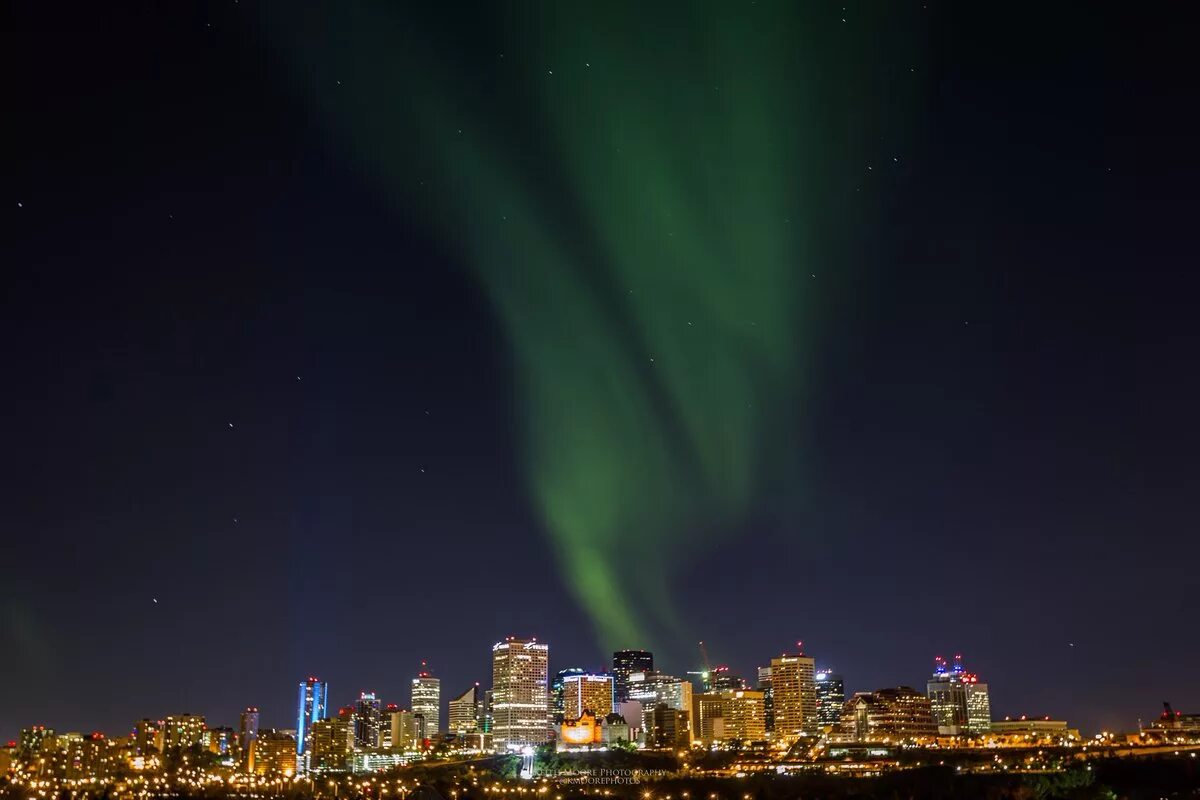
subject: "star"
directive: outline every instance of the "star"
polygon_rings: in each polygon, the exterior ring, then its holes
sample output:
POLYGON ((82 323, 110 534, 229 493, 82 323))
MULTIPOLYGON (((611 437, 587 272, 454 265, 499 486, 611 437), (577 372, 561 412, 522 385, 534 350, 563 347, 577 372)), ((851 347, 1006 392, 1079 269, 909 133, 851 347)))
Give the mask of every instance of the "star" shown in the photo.
POLYGON ((296 376, 296 381, 299 382, 301 381, 301 376, 296 376))
POLYGON ((157 598, 152 598, 154 604, 158 604, 158 602, 159 602, 157 598))
POLYGON ((23 203, 19 201, 17 203, 17 207, 19 208, 23 208, 23 203))
POLYGON ((231 421, 229 424, 228 422, 228 426, 230 429, 234 428, 234 425, 231 421))

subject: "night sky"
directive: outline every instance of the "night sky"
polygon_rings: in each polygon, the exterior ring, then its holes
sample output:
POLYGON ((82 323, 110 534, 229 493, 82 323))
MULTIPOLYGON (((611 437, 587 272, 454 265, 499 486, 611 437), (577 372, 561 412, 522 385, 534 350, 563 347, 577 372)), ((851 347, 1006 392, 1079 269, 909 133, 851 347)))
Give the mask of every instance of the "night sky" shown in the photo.
POLYGON ((422 658, 443 681, 443 699, 490 678, 490 645, 510 633, 549 642, 552 667, 604 668, 612 646, 653 648, 659 667, 678 674, 699 667, 697 641, 743 676, 796 643, 845 676, 847 692, 925 682, 935 655, 957 653, 990 684, 994 714, 1052 714, 1085 728, 1131 727, 1165 701, 1200 712, 1197 502, 1200 498, 1196 227, 1198 111, 1185 30, 1170 8, 1116 14, 938 3, 714 3, 645 10, 640 3, 513 5, 228 3, 16 4, 5 15, 6 132, 0 322, 4 350, 0 608, 0 738, 30 724, 121 733, 137 718, 189 711, 231 725, 244 705, 261 706, 264 725, 294 726, 295 683, 310 673, 328 679, 336 706, 369 689, 402 706, 422 658))

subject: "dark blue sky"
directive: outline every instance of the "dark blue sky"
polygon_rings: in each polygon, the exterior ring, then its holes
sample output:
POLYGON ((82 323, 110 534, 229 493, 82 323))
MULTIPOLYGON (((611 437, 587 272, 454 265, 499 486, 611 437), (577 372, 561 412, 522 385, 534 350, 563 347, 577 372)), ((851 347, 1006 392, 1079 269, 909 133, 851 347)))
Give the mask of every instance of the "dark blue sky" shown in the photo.
MULTIPOLYGON (((604 665, 586 617, 560 583, 517 465, 508 352, 481 292, 445 243, 399 214, 288 85, 246 11, 231 3, 62 13, 32 3, 14 10, 5 33, 12 142, 5 158, 2 325, 5 361, 0 584, 0 738, 34 723, 118 732, 139 718, 189 710, 232 725, 242 705, 260 705, 265 725, 293 725, 296 681, 312 672, 328 679, 337 706, 365 688, 407 705, 407 683, 425 657, 449 696, 489 677, 490 644, 508 634, 534 634, 550 643, 552 667, 604 665), (533 570, 542 580, 514 586, 509 571, 533 570)), ((895 35, 923 41, 926 82, 904 169, 876 187, 875 210, 853 225, 838 255, 855 276, 832 304, 804 418, 806 486, 761 501, 758 512, 715 551, 697 552, 672 586, 713 658, 747 675, 795 640, 845 675, 847 691, 923 682, 935 654, 959 653, 990 683, 995 714, 1058 714, 1086 727, 1131 726, 1168 698, 1184 711, 1200 710, 1195 581, 1200 389, 1195 222, 1197 104, 1181 33, 1167 14, 1130 18, 1010 11, 1003 18, 918 2, 895 35)), ((658 653, 661 668, 683 673, 700 658, 692 651, 658 653)))

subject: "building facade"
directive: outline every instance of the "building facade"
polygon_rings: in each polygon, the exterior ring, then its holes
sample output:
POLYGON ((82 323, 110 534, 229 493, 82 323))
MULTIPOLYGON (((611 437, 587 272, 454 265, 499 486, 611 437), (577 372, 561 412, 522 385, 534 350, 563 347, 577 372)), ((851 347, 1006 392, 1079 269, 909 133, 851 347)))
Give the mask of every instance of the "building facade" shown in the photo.
POLYGON ((828 670, 820 670, 815 675, 815 681, 817 704, 817 717, 819 727, 823 728, 838 725, 845 700, 843 676, 828 670))
POLYGON ((614 702, 619 704, 630 699, 628 692, 629 676, 635 673, 648 673, 654 670, 653 654, 649 651, 643 650, 620 650, 613 653, 612 664, 612 671, 614 686, 614 702))
POLYGON ((774 732, 777 739, 787 744, 794 743, 801 735, 817 733, 818 729, 817 702, 815 680, 815 663, 813 658, 799 654, 794 655, 784 654, 771 660, 771 684, 773 703, 774 732))
POLYGON ((938 727, 935 723, 929 697, 909 687, 902 686, 857 693, 844 704, 840 722, 834 736, 835 740, 842 742, 876 742, 897 743, 935 738, 938 734, 938 727))
POLYGON ((381 742, 382 710, 381 702, 374 692, 362 692, 356 704, 354 714, 354 740, 357 747, 365 749, 379 748, 381 742))
POLYGON ((505 641, 496 643, 492 649, 493 709, 493 740, 495 748, 500 751, 510 751, 539 746, 549 739, 548 646, 533 639, 525 640, 509 637, 505 641))
POLYGON ((307 736, 312 724, 327 717, 328 684, 311 675, 308 679, 299 684, 299 690, 295 742, 297 757, 297 767, 301 772, 305 769, 304 757, 307 736))
POLYGON ((586 710, 590 712, 600 720, 613 712, 614 679, 608 675, 586 674, 564 676, 564 708, 563 712, 565 720, 580 719, 586 710))
POLYGON ((451 699, 448 706, 448 714, 449 732, 462 736, 467 736, 475 733, 478 729, 479 715, 479 692, 478 683, 470 687, 458 696, 451 699))
POLYGON ((416 721, 418 738, 422 741, 434 739, 441 730, 440 721, 440 679, 432 676, 429 672, 423 670, 411 681, 411 709, 416 721))

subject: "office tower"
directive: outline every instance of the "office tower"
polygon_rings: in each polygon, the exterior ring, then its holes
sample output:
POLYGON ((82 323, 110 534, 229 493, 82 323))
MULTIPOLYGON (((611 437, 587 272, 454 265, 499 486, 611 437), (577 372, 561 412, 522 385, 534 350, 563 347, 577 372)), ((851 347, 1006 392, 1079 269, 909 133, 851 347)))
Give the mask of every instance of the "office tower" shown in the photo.
POLYGON ((478 728, 479 732, 491 735, 494 725, 494 716, 493 712, 494 704, 494 693, 492 689, 488 689, 483 692, 483 700, 479 707, 479 723, 478 728))
POLYGON ((689 750, 693 741, 693 734, 690 711, 672 708, 663 703, 645 710, 644 723, 646 746, 653 749, 689 750))
POLYGON ((361 692, 355 710, 353 719, 354 735, 354 741, 359 748, 372 749, 380 747, 381 709, 381 702, 374 692, 361 692))
POLYGON ((299 771, 304 771, 305 766, 303 756, 305 751, 307 734, 312 724, 327 717, 328 684, 311 675, 307 680, 299 684, 299 690, 295 741, 298 758, 297 765, 299 771))
POLYGON ((718 665, 711 670, 709 674, 708 683, 709 691, 719 692, 720 691, 746 689, 748 687, 744 679, 732 673, 727 665, 718 665))
POLYGON ((643 650, 621 650, 613 652, 612 667, 612 673, 614 680, 614 702, 619 704, 630 699, 628 693, 628 684, 629 676, 634 673, 648 673, 654 671, 653 656, 651 652, 643 650))
POLYGON ((757 688, 764 693, 764 720, 765 728, 768 734, 774 733, 774 713, 773 692, 771 686, 771 666, 766 666, 757 668, 757 688))
POLYGON ((21 729, 19 743, 17 751, 20 759, 27 760, 46 749, 55 739, 55 730, 39 725, 21 729))
POLYGON ((247 707, 241 714, 238 739, 242 764, 250 771, 249 761, 254 740, 257 738, 259 725, 259 711, 257 707, 247 707))
POLYGON ((970 735, 977 735, 989 732, 992 727, 988 684, 978 680, 978 676, 973 673, 964 673, 962 679, 966 694, 967 716, 966 733, 970 735))
POLYGON ((844 691, 844 684, 842 676, 826 669, 816 672, 815 677, 818 725, 823 728, 838 723, 845 700, 844 691))
POLYGON ((260 732, 254 743, 252 756, 254 767, 254 774, 264 776, 290 777, 295 774, 298 764, 296 739, 289 734, 269 729, 260 732))
POLYGON ((474 684, 458 696, 453 698, 449 701, 448 710, 449 732, 462 736, 466 736, 475 733, 478 727, 479 705, 479 693, 478 684, 474 684))
POLYGON ((935 671, 927 683, 927 695, 931 703, 932 711, 940 735, 964 735, 984 733, 990 729, 990 703, 987 684, 979 682, 977 675, 964 671, 961 655, 956 655, 953 666, 948 667, 944 658, 940 656, 935 657, 935 671))
POLYGON ((163 744, 164 752, 171 753, 190 748, 200 744, 206 727, 204 716, 185 714, 168 716, 163 723, 163 744))
POLYGON ((764 708, 764 693, 756 690, 738 689, 723 691, 724 705, 723 709, 725 734, 727 740, 737 740, 747 743, 765 740, 766 734, 764 708))
POLYGON ((564 690, 564 679, 569 676, 586 674, 586 670, 579 667, 569 667, 558 671, 551 683, 551 708, 553 721, 557 724, 562 722, 565 717, 564 690))
POLYGON ((884 742, 898 743, 908 740, 921 740, 933 738, 938 734, 938 727, 934 721, 930 699, 912 688, 901 686, 856 694, 845 703, 840 721, 833 737, 836 741, 851 742, 884 742))
POLYGON ((435 738, 440 731, 440 679, 434 677, 425 668, 426 664, 422 661, 422 670, 411 682, 411 708, 418 725, 418 738, 423 741, 435 738))
POLYGON ((510 637, 493 645, 493 736, 496 749, 502 751, 520 750, 526 747, 535 747, 547 742, 550 732, 548 721, 548 646, 533 639, 525 640, 510 637))
POLYGON ((359 721, 352 715, 340 713, 337 717, 320 720, 312 725, 309 741, 309 769, 315 771, 343 771, 349 768, 356 744, 357 737, 356 728, 359 721))
POLYGON ((784 654, 771 660, 771 682, 774 713, 774 723, 776 739, 787 744, 794 743, 801 735, 816 733, 818 729, 814 659, 800 654, 784 654))
POLYGON ((138 721, 134 726, 131 736, 134 754, 138 756, 148 756, 163 753, 163 741, 162 722, 146 718, 138 721))
POLYGON ((418 742, 418 732, 415 717, 411 711, 397 709, 390 712, 389 719, 391 731, 390 740, 391 749, 398 751, 405 752, 416 749, 418 742))
POLYGON ((209 752, 222 757, 227 763, 232 764, 234 759, 240 752, 239 737, 238 732, 227 726, 217 726, 205 730, 202 735, 201 746, 209 752))
POLYGON ((564 715, 566 720, 576 720, 582 717, 584 711, 589 711, 598 718, 602 718, 613 712, 613 679, 610 675, 580 674, 565 676, 563 680, 564 686, 564 715))
POLYGON ((670 707, 691 713, 693 705, 693 687, 690 681, 658 672, 632 673, 628 678, 627 693, 629 700, 641 703, 644 710, 650 710, 660 703, 664 703, 670 707))

